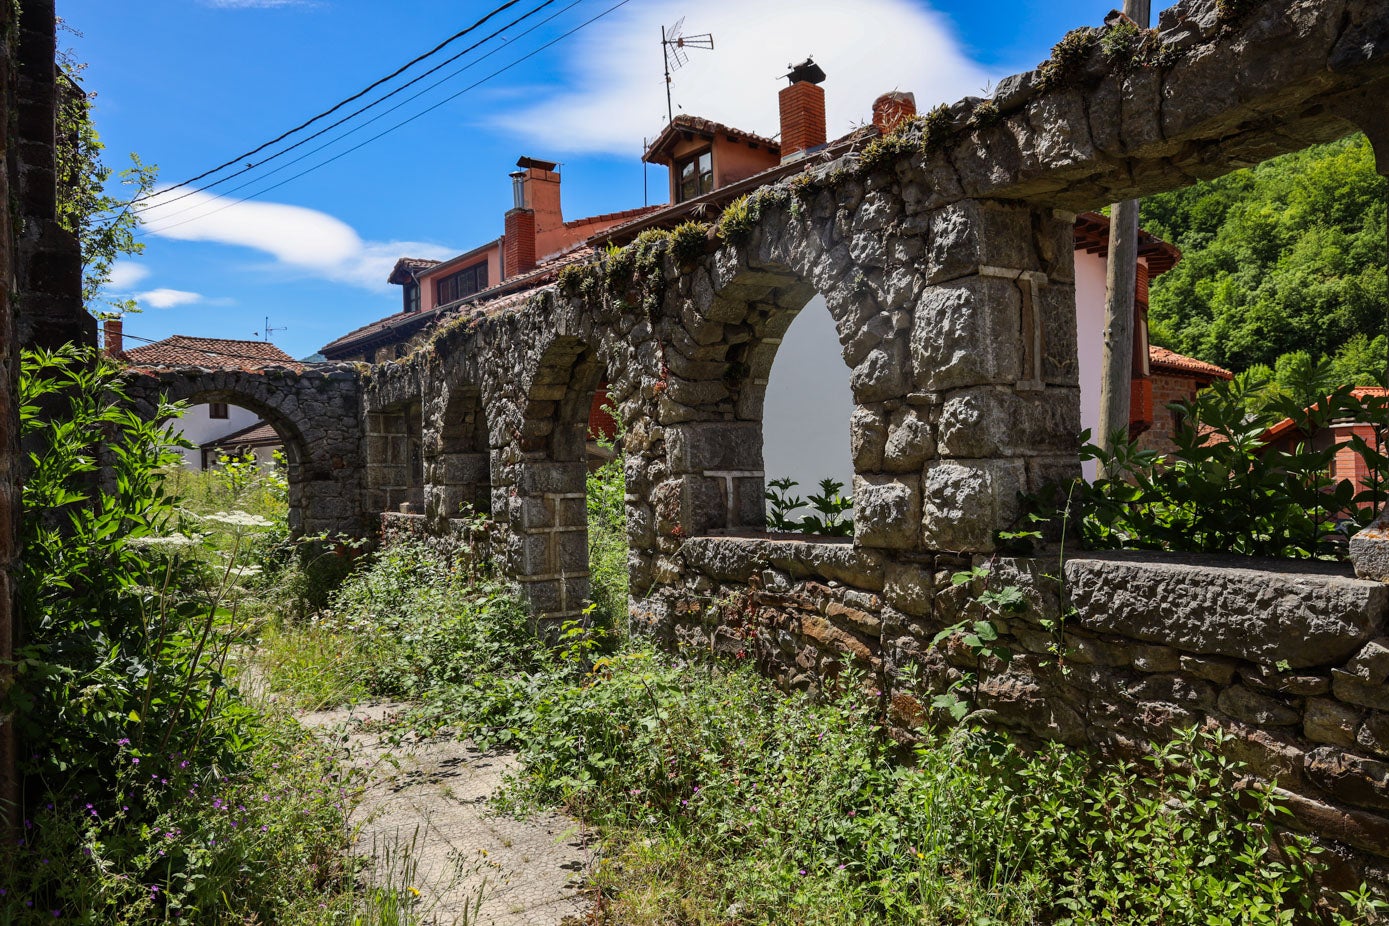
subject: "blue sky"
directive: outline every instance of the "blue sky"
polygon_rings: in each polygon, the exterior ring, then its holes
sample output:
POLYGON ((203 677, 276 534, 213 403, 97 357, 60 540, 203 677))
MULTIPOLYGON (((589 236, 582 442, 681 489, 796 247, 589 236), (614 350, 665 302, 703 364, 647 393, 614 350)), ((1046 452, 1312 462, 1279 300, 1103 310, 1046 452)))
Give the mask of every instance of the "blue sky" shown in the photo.
MULTIPOLYGON (((777 133, 775 99, 786 64, 812 54, 825 69, 831 136, 867 118, 872 98, 889 88, 914 91, 921 109, 980 91, 998 78, 1035 65, 1070 27, 1099 23, 1114 1, 920 0, 633 0, 448 103, 441 101, 613 7, 620 0, 555 0, 540 13, 386 104, 390 106, 466 64, 472 67, 338 143, 270 177, 267 172, 387 108, 374 109, 326 137, 215 189, 146 212, 145 253, 119 264, 110 291, 137 297, 145 311, 126 320, 126 333, 153 339, 177 333, 249 339, 270 319, 275 341, 295 356, 305 356, 346 331, 399 310, 399 290, 383 281, 396 256, 444 257, 498 236, 511 196, 507 175, 521 154, 562 161, 566 218, 643 205, 642 140, 659 132, 665 117, 658 25, 686 17, 686 33, 713 31, 717 50, 695 53, 675 78, 674 98, 681 109, 771 136, 777 133), (275 190, 266 189, 437 103, 432 112, 275 190)), ((271 139, 471 24, 502 0, 143 0, 133 5, 100 0, 58 0, 59 13, 74 30, 59 40, 89 65, 82 82, 95 96, 95 116, 110 165, 120 168, 131 151, 160 167, 160 184, 172 185, 271 139)), ((479 32, 479 37, 543 2, 525 0, 479 32)), ((650 190, 664 194, 664 177, 650 170, 650 190)), ((472 35, 438 57, 446 57, 471 43, 472 35)))

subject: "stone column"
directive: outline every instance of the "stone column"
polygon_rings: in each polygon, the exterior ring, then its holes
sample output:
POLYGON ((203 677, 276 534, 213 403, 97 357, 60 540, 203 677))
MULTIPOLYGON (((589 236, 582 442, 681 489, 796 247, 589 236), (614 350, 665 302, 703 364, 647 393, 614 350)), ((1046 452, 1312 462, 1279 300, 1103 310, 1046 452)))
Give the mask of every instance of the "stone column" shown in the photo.
POLYGON ((510 532, 510 573, 520 584, 539 620, 550 624, 581 617, 589 591, 586 483, 586 468, 583 460, 557 461, 540 452, 528 452, 515 469, 515 489, 507 507, 510 532))
MULTIPOLYGON (((1387 504, 1373 523, 1352 537, 1349 546, 1349 554, 1357 575, 1362 578, 1389 582, 1389 504, 1387 504)), ((1368 115, 1368 121, 1362 127, 1374 147, 1377 171, 1389 179, 1389 116, 1385 116, 1383 105, 1366 105, 1360 112, 1368 115)), ((1386 271, 1389 271, 1389 242, 1386 242, 1386 271)), ((1389 307, 1386 307, 1386 330, 1389 330, 1389 307)), ((1385 359, 1389 373, 1389 358, 1385 359)))
POLYGON ((1075 318, 1072 214, 1023 205, 964 201, 941 208, 931 215, 928 260, 913 322, 911 347, 916 389, 908 401, 926 410, 934 424, 935 446, 921 473, 922 547, 955 552, 991 552, 998 532, 1017 526, 1021 495, 1078 477, 1079 392, 1075 318))

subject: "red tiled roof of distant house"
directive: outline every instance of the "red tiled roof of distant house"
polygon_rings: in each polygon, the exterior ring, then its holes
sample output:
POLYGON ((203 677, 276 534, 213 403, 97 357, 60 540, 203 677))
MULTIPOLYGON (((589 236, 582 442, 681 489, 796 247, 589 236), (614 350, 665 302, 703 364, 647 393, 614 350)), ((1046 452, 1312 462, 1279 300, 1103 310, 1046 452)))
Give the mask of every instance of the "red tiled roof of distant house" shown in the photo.
POLYGON ((404 257, 396 262, 387 282, 399 285, 412 281, 415 275, 424 270, 429 269, 439 264, 440 260, 404 257))
POLYGON ((241 430, 201 445, 205 449, 241 446, 258 446, 277 445, 283 442, 281 438, 270 423, 262 421, 251 425, 241 430))
MULTIPOLYGON (((1261 442, 1268 443, 1275 441, 1296 429, 1296 422, 1291 418, 1286 418, 1272 426, 1261 436, 1261 442)), ((1389 391, 1383 387, 1373 386, 1358 386, 1351 389, 1351 395, 1356 399, 1362 402, 1367 399, 1389 399, 1389 391)))
POLYGON ((681 133, 692 133, 712 138, 717 134, 722 134, 735 141, 742 141, 762 145, 775 152, 781 152, 780 142, 701 117, 683 114, 674 117, 656 139, 651 142, 643 156, 643 160, 652 163, 664 164, 669 162, 662 149, 666 147, 674 136, 681 133))
POLYGON ((302 365, 275 345, 262 341, 225 339, 174 335, 159 341, 122 351, 121 359, 136 366, 196 366, 205 368, 253 371, 269 367, 285 367, 302 370, 302 365))
POLYGON ((1150 370, 1159 372, 1182 374, 1213 379, 1232 380, 1235 374, 1218 366, 1156 346, 1150 346, 1149 351, 1150 370))
MULTIPOLYGON (((1075 248, 1107 258, 1109 243, 1109 219, 1100 213, 1086 212, 1077 216, 1075 227, 1075 248)), ((1153 278, 1171 269, 1181 258, 1181 252, 1177 247, 1147 232, 1140 229, 1137 255, 1146 260, 1150 274, 1153 278)))

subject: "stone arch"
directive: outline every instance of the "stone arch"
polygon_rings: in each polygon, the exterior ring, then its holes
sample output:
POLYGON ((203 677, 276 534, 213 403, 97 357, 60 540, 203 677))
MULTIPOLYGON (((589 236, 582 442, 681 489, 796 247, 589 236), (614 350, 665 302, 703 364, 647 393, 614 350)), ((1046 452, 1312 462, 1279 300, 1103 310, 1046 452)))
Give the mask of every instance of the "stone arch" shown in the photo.
POLYGON ((538 351, 516 407, 520 417, 509 455, 513 463, 499 488, 506 492, 512 575, 521 583, 535 611, 549 622, 580 617, 589 592, 588 537, 586 490, 587 465, 586 438, 593 396, 606 375, 607 365, 589 339, 572 334, 553 333, 538 351))
POLYGON ((326 533, 360 535, 367 529, 362 516, 360 486, 360 432, 358 426, 358 384, 355 370, 335 366, 301 371, 280 368, 258 371, 211 371, 199 368, 138 369, 126 372, 126 391, 138 410, 151 416, 160 398, 191 403, 223 402, 247 408, 267 421, 283 440, 288 465, 290 529, 294 535, 326 533))
POLYGON ((430 524, 441 529, 449 519, 458 517, 467 508, 483 514, 492 512, 490 451, 488 424, 480 388, 466 381, 438 383, 427 396, 427 411, 423 425, 423 473, 425 489, 424 512, 430 524))

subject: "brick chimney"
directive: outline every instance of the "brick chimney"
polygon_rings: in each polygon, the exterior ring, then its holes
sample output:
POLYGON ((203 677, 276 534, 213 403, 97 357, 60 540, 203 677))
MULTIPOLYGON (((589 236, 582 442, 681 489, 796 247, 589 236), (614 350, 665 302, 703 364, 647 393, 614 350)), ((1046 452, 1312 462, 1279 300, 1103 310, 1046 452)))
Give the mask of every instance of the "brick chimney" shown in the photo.
POLYGON ((121 317, 106 318, 103 323, 103 352, 109 357, 120 358, 123 351, 123 321, 121 317))
POLYGON ((827 135, 824 91, 819 85, 827 77, 822 69, 809 58, 801 64, 793 66, 787 75, 790 85, 780 91, 779 99, 781 134, 781 154, 783 163, 804 156, 804 152, 826 143, 827 135))
POLYGON ((518 170, 510 174, 513 184, 513 207, 505 216, 503 259, 503 279, 534 269, 538 256, 550 253, 562 245, 563 225, 560 192, 560 176, 557 163, 522 156, 517 163, 518 170))
POLYGON ((917 111, 914 94, 907 92, 891 91, 880 96, 874 102, 872 108, 874 126, 884 135, 889 134, 904 120, 916 115, 917 111))

